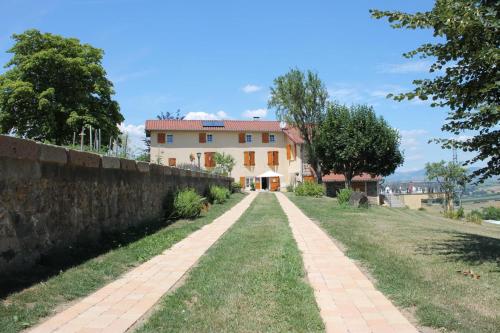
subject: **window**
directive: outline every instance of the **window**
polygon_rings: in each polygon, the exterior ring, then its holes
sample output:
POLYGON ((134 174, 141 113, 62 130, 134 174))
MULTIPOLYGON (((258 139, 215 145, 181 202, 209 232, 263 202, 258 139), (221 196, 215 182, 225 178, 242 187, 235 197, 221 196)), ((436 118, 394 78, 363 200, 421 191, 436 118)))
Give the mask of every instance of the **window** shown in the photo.
POLYGON ((269 136, 269 140, 271 143, 275 143, 275 135, 274 134, 270 134, 269 136))
POLYGON ((211 134, 207 134, 207 142, 209 143, 213 142, 213 135, 211 134))
POLYGON ((275 166, 279 165, 279 152, 277 151, 268 151, 268 166, 275 166))
POLYGON ((252 177, 245 177, 245 186, 246 188, 250 188, 251 187, 251 183, 254 183, 255 185, 255 177, 251 176, 252 177))
POLYGON ((263 133, 262 134, 262 143, 269 143, 269 133, 265 132, 263 133))
POLYGON ((157 143, 160 144, 164 144, 165 142, 165 133, 158 133, 157 138, 157 143))
POLYGON ((176 158, 169 158, 168 161, 168 166, 175 167, 176 165, 176 158))
POLYGON ((215 167, 214 152, 206 152, 204 153, 205 159, 205 167, 210 168, 215 167))
POLYGON ((199 143, 205 143, 206 141, 206 133, 199 133, 199 143))
POLYGON ((292 160, 294 159, 292 151, 292 147, 291 144, 287 144, 286 148, 287 150, 286 149, 287 156, 287 160, 292 160))
POLYGON ((246 141, 247 143, 251 143, 252 141, 252 135, 250 134, 246 134, 246 141))
POLYGON ((173 142, 173 134, 167 134, 167 141, 166 139, 167 143, 168 144, 172 144, 173 142))
POLYGON ((244 154, 244 166, 255 166, 255 152, 253 151, 245 151, 244 154))

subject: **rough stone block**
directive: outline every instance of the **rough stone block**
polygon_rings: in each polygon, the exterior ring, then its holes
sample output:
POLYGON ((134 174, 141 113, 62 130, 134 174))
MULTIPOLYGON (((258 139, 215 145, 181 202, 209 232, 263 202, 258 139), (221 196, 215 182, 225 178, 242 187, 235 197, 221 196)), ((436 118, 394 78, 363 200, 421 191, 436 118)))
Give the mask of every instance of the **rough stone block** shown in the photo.
POLYGON ((101 163, 101 157, 100 155, 87 152, 78 151, 74 150, 68 150, 68 155, 69 159, 68 164, 70 164, 76 166, 80 166, 94 168, 99 168, 101 163))
POLYGON ((66 164, 68 160, 68 153, 66 148, 57 146, 42 144, 38 144, 40 149, 39 161, 44 162, 48 162, 53 163, 66 164))
POLYGON ((163 175, 164 173, 163 166, 162 166, 158 164, 151 163, 149 164, 150 172, 150 173, 155 174, 163 175))
POLYGON ((120 161, 120 167, 122 170, 133 171, 137 171, 137 169, 136 162, 133 160, 125 159, 121 158, 120 161))
POLYGON ((108 156, 102 156, 102 168, 109 169, 120 169, 120 159, 116 157, 108 156))
POLYGON ((150 171, 150 164, 146 162, 139 161, 135 164, 137 165, 137 169, 141 172, 146 173, 150 171))
POLYGON ((26 159, 35 161, 39 159, 40 146, 34 141, 23 139, 21 139, 3 135, 0 135, 0 156, 13 158, 18 159, 26 159))

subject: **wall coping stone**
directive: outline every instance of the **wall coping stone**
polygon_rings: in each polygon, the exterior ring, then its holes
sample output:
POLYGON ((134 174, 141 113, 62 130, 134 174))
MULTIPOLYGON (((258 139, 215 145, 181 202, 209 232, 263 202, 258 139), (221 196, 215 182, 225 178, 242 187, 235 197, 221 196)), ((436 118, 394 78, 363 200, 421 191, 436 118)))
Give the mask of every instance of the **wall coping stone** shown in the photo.
POLYGON ((17 138, 9 136, 4 135, 0 135, 0 156, 18 159, 38 160, 39 157, 40 147, 35 141, 17 138))
POLYGON ((62 164, 66 164, 68 161, 68 152, 66 148, 59 146, 44 144, 38 143, 40 150, 39 160, 43 162, 48 162, 62 164))
POLYGON ((76 166, 80 166, 94 168, 101 168, 101 157, 100 155, 88 152, 72 150, 68 150, 68 164, 76 166))
POLYGON ((102 161, 102 168, 107 169, 120 169, 120 159, 116 157, 110 156, 103 156, 101 157, 102 161))
POLYGON ((137 161, 136 164, 138 171, 145 173, 149 172, 150 170, 150 164, 146 162, 141 161, 137 161))
POLYGON ((137 171, 137 167, 136 162, 135 160, 131 160, 122 158, 120 158, 120 167, 122 170, 133 171, 137 171))

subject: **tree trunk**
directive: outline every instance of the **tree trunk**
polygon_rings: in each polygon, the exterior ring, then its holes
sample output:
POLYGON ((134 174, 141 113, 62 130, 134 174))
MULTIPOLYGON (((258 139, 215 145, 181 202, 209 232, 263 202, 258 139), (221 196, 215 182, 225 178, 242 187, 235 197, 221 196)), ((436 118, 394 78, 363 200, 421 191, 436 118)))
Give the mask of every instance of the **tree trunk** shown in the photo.
POLYGON ((322 177, 321 167, 320 167, 318 162, 315 162, 314 168, 316 175, 318 184, 323 184, 322 177))
POLYGON ((446 206, 447 212, 452 212, 453 210, 453 198, 452 194, 448 193, 447 192, 445 196, 446 200, 446 206))
POLYGON ((352 172, 346 172, 345 174, 344 172, 345 182, 345 188, 348 189, 352 189, 352 179, 353 177, 352 172))

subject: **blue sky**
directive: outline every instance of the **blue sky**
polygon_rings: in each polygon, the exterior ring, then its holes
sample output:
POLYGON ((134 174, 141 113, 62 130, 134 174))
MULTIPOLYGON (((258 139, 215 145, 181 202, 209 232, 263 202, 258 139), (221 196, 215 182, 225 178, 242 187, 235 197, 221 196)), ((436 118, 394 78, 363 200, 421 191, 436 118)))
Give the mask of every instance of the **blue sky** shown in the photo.
MULTIPOLYGON (((384 21, 372 19, 367 11, 371 8, 395 9, 412 12, 431 9, 433 1, 372 1, 164 1, 108 0, 23 1, 19 0, 0 0, 0 10, 3 14, 0 26, 0 63, 5 64, 11 56, 4 52, 12 46, 11 35, 32 28, 79 39, 105 51, 104 65, 109 77, 115 83, 116 98, 125 117, 124 127, 136 141, 143 132, 144 120, 153 118, 162 111, 174 111, 179 109, 190 118, 218 118, 245 119, 255 115, 274 120, 274 110, 267 110, 269 89, 275 77, 285 73, 292 67, 317 71, 329 90, 331 98, 346 103, 368 103, 402 134, 406 161, 400 172, 422 168, 425 162, 451 158, 451 153, 427 142, 429 138, 451 136, 439 130, 446 116, 446 110, 429 108, 428 103, 416 101, 399 103, 385 98, 387 93, 404 91, 411 88, 411 80, 427 76, 428 61, 417 59, 408 61, 401 54, 433 39, 431 31, 394 30, 384 21)), ((458 153, 461 160, 468 158, 464 153, 458 153)))

